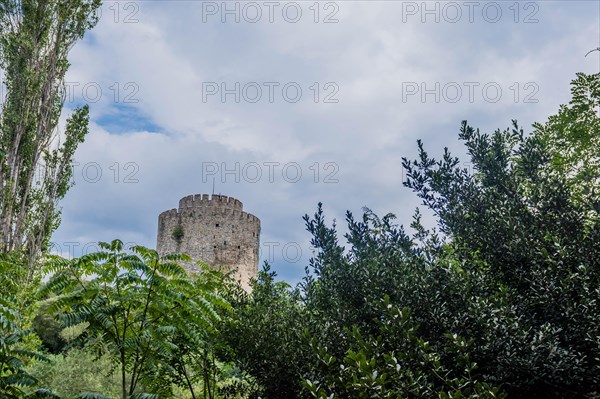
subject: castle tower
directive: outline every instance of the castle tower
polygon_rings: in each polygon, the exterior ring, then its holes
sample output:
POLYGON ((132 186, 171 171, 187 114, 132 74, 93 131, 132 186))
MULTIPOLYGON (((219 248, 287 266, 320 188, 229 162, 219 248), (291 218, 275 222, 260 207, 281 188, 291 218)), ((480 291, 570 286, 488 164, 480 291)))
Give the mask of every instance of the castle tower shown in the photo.
MULTIPOLYGON (((240 280, 243 288, 249 291, 249 280, 257 275, 258 270, 260 221, 257 217, 243 211, 243 206, 240 201, 234 198, 221 195, 196 194, 187 196, 180 200, 178 209, 174 209, 163 212, 159 215, 157 243, 157 250, 160 254, 175 253, 184 253, 189 255, 194 261, 201 260, 214 267, 226 266, 231 270, 236 269, 236 280, 240 280)), ((200 269, 194 264, 190 264, 185 266, 189 273, 198 273, 200 269)))

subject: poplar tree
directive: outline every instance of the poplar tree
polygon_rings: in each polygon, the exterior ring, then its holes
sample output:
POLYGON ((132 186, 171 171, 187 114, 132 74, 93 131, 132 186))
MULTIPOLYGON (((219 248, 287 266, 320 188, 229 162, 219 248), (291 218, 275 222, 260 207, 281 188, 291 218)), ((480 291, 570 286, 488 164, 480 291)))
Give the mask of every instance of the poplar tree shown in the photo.
POLYGON ((0 66, 4 74, 4 94, 0 108, 0 248, 1 252, 18 251, 25 255, 28 266, 28 276, 33 271, 36 257, 48 246, 51 233, 57 228, 60 221, 60 211, 57 206, 58 201, 63 198, 71 185, 72 170, 71 165, 75 151, 88 132, 89 111, 87 105, 75 109, 68 119, 63 129, 58 128, 66 94, 64 78, 70 64, 67 59, 69 52, 78 40, 97 23, 100 0, 0 0, 0 66))

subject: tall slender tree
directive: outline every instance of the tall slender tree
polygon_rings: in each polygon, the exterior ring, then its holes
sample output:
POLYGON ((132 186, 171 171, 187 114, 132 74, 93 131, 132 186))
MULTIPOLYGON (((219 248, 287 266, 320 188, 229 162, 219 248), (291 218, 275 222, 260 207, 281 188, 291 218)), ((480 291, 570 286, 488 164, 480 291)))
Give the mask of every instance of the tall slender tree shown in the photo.
POLYGON ((64 78, 69 66, 67 56, 74 44, 97 23, 100 0, 0 0, 0 66, 4 72, 5 95, 0 111, 0 251, 21 251, 27 256, 28 276, 33 273, 36 256, 48 246, 51 233, 58 226, 60 215, 57 203, 66 193, 71 185, 71 165, 75 150, 88 132, 88 105, 76 109, 68 119, 64 128, 59 132, 59 121, 65 98, 64 78))

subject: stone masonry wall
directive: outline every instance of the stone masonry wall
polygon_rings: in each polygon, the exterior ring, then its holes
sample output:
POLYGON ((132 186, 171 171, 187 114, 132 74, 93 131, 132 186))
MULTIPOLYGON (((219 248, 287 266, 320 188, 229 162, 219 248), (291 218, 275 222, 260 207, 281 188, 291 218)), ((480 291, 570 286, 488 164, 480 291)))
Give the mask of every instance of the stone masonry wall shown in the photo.
MULTIPOLYGON (((257 217, 243 211, 243 204, 235 198, 219 195, 197 194, 184 197, 179 202, 179 208, 163 212, 159 215, 157 245, 157 250, 160 254, 175 253, 185 253, 191 256, 194 261, 201 260, 214 267, 226 266, 231 270, 237 270, 236 277, 247 291, 250 278, 256 277, 258 269, 260 221, 257 217)), ((195 264, 189 264, 185 266, 189 272, 196 274, 199 270, 195 264)))

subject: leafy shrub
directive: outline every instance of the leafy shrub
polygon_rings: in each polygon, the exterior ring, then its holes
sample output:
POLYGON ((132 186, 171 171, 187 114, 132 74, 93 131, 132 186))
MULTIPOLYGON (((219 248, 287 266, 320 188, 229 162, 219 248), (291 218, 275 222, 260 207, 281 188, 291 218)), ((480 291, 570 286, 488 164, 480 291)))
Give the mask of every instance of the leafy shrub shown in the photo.
POLYGON ((47 355, 49 362, 34 362, 28 368, 29 373, 36 378, 45 386, 49 388, 63 399, 77 399, 82 392, 96 392, 113 399, 119 398, 120 392, 120 386, 119 373, 114 369, 110 356, 106 354, 98 356, 87 349, 74 348, 62 354, 52 355, 47 355))

